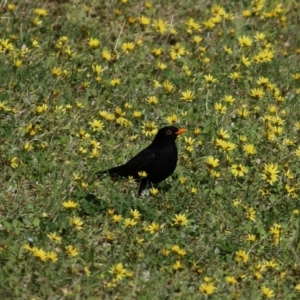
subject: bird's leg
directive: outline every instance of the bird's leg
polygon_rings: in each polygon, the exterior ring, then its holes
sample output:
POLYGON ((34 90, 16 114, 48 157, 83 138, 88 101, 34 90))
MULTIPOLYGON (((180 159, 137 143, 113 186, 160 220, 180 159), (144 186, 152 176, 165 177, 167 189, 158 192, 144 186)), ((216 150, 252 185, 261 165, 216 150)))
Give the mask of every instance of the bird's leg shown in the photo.
POLYGON ((148 181, 147 179, 143 179, 139 181, 138 195, 140 196, 142 194, 143 190, 145 190, 147 187, 148 181))

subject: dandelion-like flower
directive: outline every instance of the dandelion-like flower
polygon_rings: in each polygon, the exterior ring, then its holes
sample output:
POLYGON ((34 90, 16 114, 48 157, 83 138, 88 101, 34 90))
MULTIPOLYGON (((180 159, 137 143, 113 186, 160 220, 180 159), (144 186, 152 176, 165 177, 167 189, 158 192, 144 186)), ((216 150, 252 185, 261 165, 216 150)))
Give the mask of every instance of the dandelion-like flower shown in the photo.
POLYGON ((181 93, 182 95, 181 99, 182 99, 188 102, 192 102, 194 98, 194 94, 191 90, 187 90, 181 93))
POLYGON ((261 289, 261 295, 265 298, 271 298, 275 296, 275 294, 273 290, 265 286, 262 286, 261 289))
POLYGON ((210 282, 207 283, 205 282, 201 284, 199 288, 200 292, 206 295, 210 295, 214 293, 216 290, 216 288, 214 284, 210 282))
POLYGON ((89 123, 91 126, 93 131, 98 131, 104 128, 104 124, 99 120, 94 119, 91 123, 90 121, 89 123))
POLYGON ((47 234, 47 236, 50 240, 55 242, 56 243, 60 243, 62 239, 61 237, 54 232, 52 233, 47 234))
POLYGON ((69 220, 70 224, 76 228, 76 230, 80 231, 81 230, 82 230, 84 222, 78 217, 74 216, 72 217, 70 217, 69 220))
POLYGON ((207 157, 205 162, 208 167, 211 168, 216 168, 219 164, 219 159, 217 158, 212 157, 214 156, 209 156, 207 157))
POLYGON ((143 123, 141 132, 146 136, 152 136, 156 134, 158 130, 156 125, 155 122, 146 121, 144 122, 143 123))
POLYGON ((91 49, 95 49, 99 47, 100 43, 100 41, 96 38, 91 38, 88 43, 88 45, 89 45, 91 49))
POLYGON ((175 216, 172 220, 174 221, 173 225, 177 226, 181 226, 182 227, 187 225, 188 223, 188 221, 185 214, 175 214, 175 216))
POLYGON ((250 37, 249 39, 249 37, 244 35, 244 36, 238 38, 239 45, 242 47, 244 47, 248 46, 248 47, 252 45, 252 41, 250 37))
POLYGON ((233 164, 231 167, 231 173, 236 177, 243 177, 248 171, 248 169, 244 166, 241 164, 233 164))
POLYGON ((244 152, 248 155, 250 156, 256 154, 256 150, 254 145, 252 144, 245 144, 243 147, 244 152))
POLYGON ((126 275, 127 270, 124 267, 122 263, 117 263, 116 265, 112 266, 109 272, 110 273, 112 274, 119 280, 123 279, 126 275))
POLYGON ((271 185, 273 185, 278 179, 278 175, 279 171, 278 169, 278 165, 273 163, 268 163, 270 164, 265 164, 264 167, 262 177, 265 180, 271 185))
POLYGON ((66 208, 74 208, 78 207, 79 204, 77 202, 70 200, 66 201, 65 201, 61 204, 66 208))
POLYGON ((133 218, 126 218, 124 221, 124 226, 127 227, 134 227, 137 223, 137 221, 133 218))
POLYGON ((72 257, 78 256, 79 252, 78 254, 78 250, 71 245, 67 245, 69 246, 65 246, 67 247, 65 248, 68 255, 72 257))
POLYGON ((47 255, 46 251, 42 250, 44 249, 33 247, 32 250, 33 255, 42 261, 46 261, 47 259, 47 255))
POLYGON ((249 255, 243 250, 239 250, 235 252, 235 261, 240 262, 247 262, 249 259, 249 255))

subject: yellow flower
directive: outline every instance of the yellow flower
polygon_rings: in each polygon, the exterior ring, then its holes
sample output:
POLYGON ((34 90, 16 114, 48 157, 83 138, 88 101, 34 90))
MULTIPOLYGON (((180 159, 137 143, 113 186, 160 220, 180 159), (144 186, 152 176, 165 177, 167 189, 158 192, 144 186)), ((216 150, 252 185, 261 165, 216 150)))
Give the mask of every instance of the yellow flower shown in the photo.
POLYGON ((9 3, 7 7, 7 8, 9 11, 13 11, 15 9, 16 5, 11 3, 9 3))
POLYGON ((122 219, 122 215, 118 214, 114 214, 112 217, 112 218, 114 222, 115 223, 119 223, 122 219))
POLYGON ((74 216, 72 217, 70 217, 69 220, 70 224, 76 228, 76 230, 80 231, 81 230, 82 230, 84 222, 78 217, 74 216))
POLYGON ((207 83, 208 84, 209 84, 213 83, 217 81, 217 79, 215 78, 210 74, 206 75, 204 75, 204 78, 207 83))
POLYGON ((146 101, 150 104, 155 105, 158 103, 158 98, 155 96, 149 96, 146 101))
POLYGON ((129 54, 133 49, 134 51, 134 47, 135 47, 133 43, 131 42, 126 42, 128 43, 123 43, 121 48, 122 48, 123 51, 127 54, 129 54))
POLYGON ((70 200, 66 201, 65 201, 61 204, 66 208, 76 208, 78 205, 78 203, 74 201, 70 200))
POLYGON ((154 196, 158 194, 159 190, 157 188, 153 187, 149 189, 151 195, 154 196))
POLYGON ((170 254, 171 250, 164 248, 160 251, 162 255, 167 256, 170 254))
POLYGON ((152 222, 150 225, 145 228, 145 230, 151 232, 149 233, 154 234, 160 231, 161 227, 161 225, 155 222, 152 222))
POLYGON ((278 179, 278 175, 279 171, 278 169, 278 165, 273 163, 269 163, 264 165, 264 169, 263 171, 262 178, 267 181, 270 185, 273 185, 278 179))
POLYGON ((243 147, 243 149, 247 155, 254 155, 256 152, 255 146, 252 144, 245 144, 243 147))
POLYGON ((93 72, 95 72, 97 74, 102 74, 104 70, 102 67, 103 66, 93 64, 92 67, 93 72))
POLYGON ((193 18, 189 18, 186 22, 186 24, 188 27, 188 28, 191 32, 195 31, 199 31, 200 30, 200 26, 193 18))
POLYGON ((134 209, 131 209, 130 212, 133 218, 137 220, 140 219, 141 216, 140 212, 136 209, 132 210, 134 209))
POLYGON ((188 102, 192 102, 194 97, 194 93, 190 90, 187 90, 181 93, 182 95, 181 99, 182 99, 188 102))
POLYGON ((298 146, 298 147, 295 151, 295 155, 299 157, 300 157, 300 146, 298 146))
POLYGON ((92 38, 88 41, 88 46, 89 44, 90 48, 95 49, 99 47, 100 43, 100 41, 96 38, 92 38))
POLYGON ((139 171, 138 174, 140 177, 141 178, 145 178, 149 175, 144 171, 139 171))
POLYGON ((202 41, 202 37, 201 37, 197 35, 198 36, 193 36, 192 41, 197 45, 202 41))
POLYGON ((249 58, 244 56, 243 54, 241 59, 243 64, 247 67, 249 67, 251 64, 251 62, 249 58))
POLYGON ((66 250, 68 255, 72 257, 78 256, 79 252, 78 254, 78 250, 71 245, 69 245, 65 247, 66 250))
POLYGON ((175 271, 178 271, 184 269, 185 266, 184 265, 181 261, 177 260, 173 265, 174 266, 172 266, 175 271))
POLYGON ((167 31, 168 25, 164 20, 160 19, 156 20, 155 20, 152 25, 156 32, 161 33, 159 34, 163 34, 167 31))
POLYGON ((231 173, 236 177, 243 177, 248 171, 248 169, 244 166, 241 164, 233 164, 231 167, 231 173))
POLYGON ((245 108, 241 108, 237 110, 237 113, 240 118, 247 118, 250 114, 250 112, 245 108))
POLYGON ((62 69, 58 67, 53 67, 51 71, 52 75, 58 77, 62 74, 62 69))
POLYGON ((214 107, 215 109, 215 111, 219 112, 221 114, 225 114, 227 110, 227 108, 224 104, 223 106, 222 103, 216 103, 214 107))
POLYGON ((231 73, 230 73, 228 77, 234 80, 238 80, 237 81, 242 78, 242 76, 240 72, 233 72, 231 73))
POLYGON ((252 40, 249 37, 244 35, 244 36, 238 38, 239 45, 242 47, 249 46, 253 45, 252 44, 252 40))
POLYGON ((133 113, 133 117, 136 118, 140 118, 141 117, 143 113, 140 111, 134 111, 133 113))
POLYGON ((174 221, 174 224, 172 225, 178 226, 182 226, 182 227, 187 225, 188 223, 188 221, 185 214, 175 214, 175 216, 172 220, 174 221))
POLYGON ((85 266, 83 269, 83 271, 85 275, 85 276, 89 277, 91 273, 89 269, 87 269, 89 268, 85 266))
POLYGON ((247 239, 248 242, 254 242, 256 240, 256 236, 253 234, 248 234, 246 239, 247 239))
POLYGON ((171 93, 173 92, 175 88, 174 86, 170 81, 166 80, 163 82, 163 86, 167 93, 171 93))
POLYGON ((231 95, 225 95, 224 97, 224 101, 225 101, 230 104, 233 104, 235 101, 234 97, 231 95))
POLYGON ((21 60, 17 59, 15 60, 14 61, 14 66, 15 68, 19 68, 21 66, 22 62, 21 60))
POLYGON ((225 279, 228 284, 233 285, 238 283, 236 279, 232 276, 226 276, 225 279))
POLYGON ((243 17, 248 18, 249 18, 253 15, 252 14, 251 10, 244 10, 242 13, 243 17))
POLYGON ((24 245, 23 248, 28 251, 32 252, 34 248, 35 247, 33 247, 29 244, 28 243, 24 245))
POLYGON ((35 11, 33 12, 39 16, 46 16, 48 14, 46 10, 44 9, 40 9, 38 8, 34 10, 35 11))
POLYGON ((19 166, 17 162, 18 160, 18 158, 16 157, 14 157, 10 159, 10 166, 14 169, 15 169, 19 166))
POLYGON ((249 255, 243 250, 239 250, 235 252, 235 261, 240 262, 247 262, 249 259, 249 255))
POLYGON ((256 215, 256 211, 251 207, 249 208, 247 208, 246 211, 246 218, 251 220, 251 221, 255 222, 256 215))
POLYGON ((102 51, 102 58, 108 61, 111 61, 112 57, 111 52, 109 50, 105 49, 102 51))
POLYGON ((33 246, 32 251, 33 255, 38 258, 42 261, 46 261, 47 259, 47 254, 44 250, 40 248, 41 249, 34 247, 33 246))
POLYGON ((153 48, 151 51, 151 53, 155 55, 155 56, 159 56, 162 55, 163 51, 161 48, 153 48))
POLYGON ((47 234, 47 236, 48 238, 56 243, 61 243, 62 238, 59 236, 54 232, 52 233, 47 234))
POLYGON ((212 156, 208 156, 206 159, 205 163, 207 164, 209 168, 216 168, 219 164, 219 159, 215 158, 212 156))
POLYGON ((227 139, 230 138, 230 135, 227 130, 226 130, 222 128, 218 130, 217 133, 219 137, 223 139, 227 139))
POLYGON ((181 43, 177 43, 173 46, 171 46, 171 50, 170 55, 172 60, 174 60, 178 58, 182 58, 180 57, 183 56, 186 52, 185 48, 184 47, 179 44, 181 43))
POLYGON ((47 252, 47 259, 52 262, 55 263, 58 259, 57 254, 53 251, 49 251, 51 252, 47 252))
POLYGON ((140 25, 145 26, 150 24, 150 19, 149 18, 145 16, 141 16, 139 19, 140 25))
POLYGON ((131 218, 133 219, 129 218, 126 218, 124 221, 124 226, 127 227, 134 227, 137 223, 138 222, 134 220, 136 219, 131 218))
POLYGON ((255 88, 253 89, 251 89, 251 97, 258 99, 260 99, 264 97, 265 93, 262 89, 258 88, 257 89, 255 88))
POLYGON ((143 124, 141 128, 142 128, 141 132, 145 135, 148 136, 152 136, 156 134, 157 132, 157 124, 156 126, 155 122, 154 122, 147 121, 143 122, 143 124))
POLYGON ((180 256, 185 256, 186 254, 186 250, 185 250, 181 248, 179 247, 181 246, 175 245, 173 246, 172 246, 171 250, 176 253, 180 256))
POLYGON ((206 283, 202 283, 199 288, 200 292, 201 292, 206 295, 210 295, 214 293, 216 289, 216 288, 212 282, 208 283, 204 282, 206 283))
POLYGON ((190 189, 190 193, 192 194, 196 194, 197 192, 197 188, 193 187, 190 189))
POLYGON ((126 275, 127 270, 124 267, 122 263, 117 263, 116 265, 112 266, 109 272, 110 273, 114 275, 119 280, 123 279, 126 275))
POLYGON ((254 37, 255 40, 258 41, 263 41, 265 38, 266 37, 264 33, 260 32, 256 32, 256 33, 254 37))
POLYGON ((226 53, 231 54, 233 53, 233 50, 230 48, 226 46, 223 47, 223 48, 226 53))
POLYGON ((94 119, 91 123, 90 121, 89 123, 91 126, 93 130, 94 131, 98 131, 104 128, 104 124, 99 120, 94 119))
POLYGON ((271 298, 275 296, 274 291, 271 289, 265 286, 262 286, 261 289, 261 293, 264 298, 271 298))

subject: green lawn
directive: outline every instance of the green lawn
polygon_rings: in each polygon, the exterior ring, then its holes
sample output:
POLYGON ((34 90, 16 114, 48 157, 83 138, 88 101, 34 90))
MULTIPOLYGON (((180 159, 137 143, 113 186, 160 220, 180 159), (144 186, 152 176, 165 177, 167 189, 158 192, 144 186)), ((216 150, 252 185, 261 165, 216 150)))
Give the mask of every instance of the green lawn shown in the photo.
POLYGON ((300 38, 299 31, 300 1, 255 0, 251 1, 157 0, 140 1, 134 0, 34 1, 26 0, 0 3, 0 162, 2 177, 0 184, 0 299, 89 299, 247 299, 300 299, 300 209, 299 205, 300 157, 300 38), (125 162, 150 143, 158 129, 169 124, 189 130, 177 139, 179 158, 177 169, 172 176, 142 197, 138 197, 136 184, 131 178, 114 181, 109 178, 98 181, 94 173, 125 162))

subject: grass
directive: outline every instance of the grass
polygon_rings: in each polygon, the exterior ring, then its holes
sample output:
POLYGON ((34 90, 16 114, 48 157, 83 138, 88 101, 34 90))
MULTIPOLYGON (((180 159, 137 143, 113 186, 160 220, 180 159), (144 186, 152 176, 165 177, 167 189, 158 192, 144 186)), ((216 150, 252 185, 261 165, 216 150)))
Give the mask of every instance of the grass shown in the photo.
POLYGON ((2 299, 279 299, 298 299, 300 290, 299 190, 300 128, 299 116, 300 72, 299 4, 295 1, 223 1, 222 6, 205 1, 74 1, 28 1, 2 3, 0 15, 0 83, 0 144, 2 180, 0 184, 0 288, 2 299), (173 175, 144 197, 136 197, 137 185, 129 179, 114 181, 107 178, 97 182, 95 172, 124 162, 150 143, 157 129, 170 123, 189 130, 177 140, 180 155, 178 167, 173 175))

